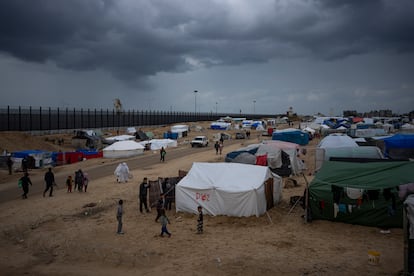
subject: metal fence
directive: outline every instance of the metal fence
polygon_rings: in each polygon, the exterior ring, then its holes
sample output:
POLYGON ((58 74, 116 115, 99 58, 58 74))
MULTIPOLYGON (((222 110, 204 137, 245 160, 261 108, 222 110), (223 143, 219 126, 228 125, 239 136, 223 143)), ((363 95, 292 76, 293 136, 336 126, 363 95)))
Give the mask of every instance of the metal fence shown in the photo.
POLYGON ((247 117, 250 119, 255 119, 272 116, 263 114, 235 114, 199 113, 167 111, 144 111, 130 110, 118 112, 114 109, 72 109, 66 108, 62 109, 58 108, 34 108, 30 107, 26 108, 19 107, 14 109, 9 106, 0 110, 0 131, 45 131, 58 130, 81 129, 101 129, 116 129, 121 127, 142 126, 163 125, 184 122, 209 121, 216 120, 221 117, 227 116, 236 117, 247 117))

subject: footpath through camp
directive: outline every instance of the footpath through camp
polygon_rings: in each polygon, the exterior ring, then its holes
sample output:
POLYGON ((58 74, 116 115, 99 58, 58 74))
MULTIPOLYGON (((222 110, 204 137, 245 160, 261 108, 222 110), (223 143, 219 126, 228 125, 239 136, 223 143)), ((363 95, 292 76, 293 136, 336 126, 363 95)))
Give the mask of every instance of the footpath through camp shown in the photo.
MULTIPOLYGON (((7 193, 0 205, 1 239, 0 268, 3 275, 139 275, 143 274, 164 275, 260 275, 350 275, 358 273, 365 275, 397 275, 403 268, 403 232, 401 228, 390 228, 390 234, 382 234, 379 228, 322 220, 305 223, 303 218, 304 212, 300 204, 293 205, 290 199, 302 197, 307 183, 314 178, 315 150, 321 138, 313 138, 308 144, 300 146, 299 157, 305 163, 304 173, 283 178, 279 203, 257 216, 232 216, 237 210, 228 210, 228 214, 211 214, 207 203, 199 202, 205 205, 203 234, 197 234, 197 210, 177 212, 175 204, 165 211, 170 223, 167 228, 172 234, 171 238, 160 236, 161 224, 155 221, 157 213, 154 203, 150 212, 139 212, 138 188, 145 176, 153 185, 152 191, 161 191, 162 185, 155 189, 159 178, 176 179, 192 169, 193 163, 225 163, 226 154, 272 139, 260 130, 251 130, 250 139, 235 140, 234 136, 240 129, 218 130, 209 128, 210 122, 192 123, 188 135, 177 139, 177 147, 166 148, 165 162, 160 162, 159 150, 146 150, 142 155, 119 159, 96 158, 74 163, 53 167, 57 185, 51 197, 41 195, 46 186, 43 180, 47 168, 29 169, 29 175, 34 183, 29 188, 28 198, 23 200, 17 182, 23 172, 14 172, 11 176, 6 169, 0 170, 0 197, 7 193), (87 192, 67 191, 65 179, 79 169, 88 173, 89 183, 87 192), (130 177, 126 183, 117 183, 114 173, 116 166, 121 162, 126 162, 130 170, 130 177), (123 235, 116 235, 118 223, 116 217, 118 199, 124 200, 123 235), (206 135, 210 140, 208 147, 192 148, 189 142, 195 135, 206 135), (214 145, 216 134, 221 132, 229 134, 233 139, 223 141, 222 154, 216 152, 214 145), (373 265, 369 260, 369 252, 379 252, 379 261, 373 265)), ((73 150, 67 135, 63 144, 51 146, 44 136, 35 137, 17 133, 0 134, 1 146, 10 152, 24 150, 44 149, 59 151, 73 150)), ((143 129, 152 132, 160 138, 171 126, 143 129)), ((236 184, 241 181, 236 174, 229 178, 236 184)), ((280 124, 277 129, 289 128, 288 124, 280 124)), ((149 205, 155 202, 149 195, 149 205)))

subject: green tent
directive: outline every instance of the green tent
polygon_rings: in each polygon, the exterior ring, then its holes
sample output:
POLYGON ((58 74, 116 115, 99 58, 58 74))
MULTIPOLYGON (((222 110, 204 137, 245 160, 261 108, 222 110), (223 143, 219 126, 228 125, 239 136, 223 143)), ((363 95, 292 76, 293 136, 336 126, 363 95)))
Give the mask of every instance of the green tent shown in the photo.
POLYGON ((326 161, 316 175, 309 186, 309 203, 312 219, 324 219, 328 220, 361 225, 392 228, 393 227, 402 227, 402 202, 398 196, 398 186, 403 184, 414 183, 414 162, 374 162, 362 163, 346 162, 326 161))

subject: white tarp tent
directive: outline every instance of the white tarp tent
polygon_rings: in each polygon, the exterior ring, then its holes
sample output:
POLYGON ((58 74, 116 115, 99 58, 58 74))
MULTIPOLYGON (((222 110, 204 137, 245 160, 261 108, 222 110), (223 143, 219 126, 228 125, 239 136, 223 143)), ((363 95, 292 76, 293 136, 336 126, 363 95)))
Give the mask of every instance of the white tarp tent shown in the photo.
POLYGON ((117 135, 119 136, 115 136, 107 137, 105 138, 106 142, 111 144, 115 142, 120 141, 135 140, 136 137, 132 135, 117 135))
POLYGON ((195 162, 188 173, 176 186, 176 211, 179 212, 197 213, 197 206, 202 206, 205 213, 213 216, 220 215, 224 215, 240 217, 247 216, 259 216, 265 213, 267 208, 267 204, 265 192, 265 182, 271 178, 273 181, 273 204, 277 203, 281 200, 282 182, 282 178, 272 173, 268 167, 233 163, 203 163, 195 162))
POLYGON ((344 134, 340 134, 334 133, 336 134, 331 134, 322 139, 318 145, 319 148, 328 148, 347 147, 356 147, 360 146, 349 136, 344 134))
POLYGON ((215 121, 217 122, 213 122, 210 124, 210 128, 212 129, 223 130, 230 130, 231 128, 231 123, 219 121, 215 121))
POLYGON ((126 129, 126 133, 134 135, 137 131, 136 131, 135 127, 129 127, 126 129))
POLYGON ((315 153, 315 171, 318 171, 322 166, 324 161, 329 161, 331 157, 354 158, 358 158, 381 159, 385 159, 381 151, 378 147, 372 146, 361 146, 359 147, 337 147, 323 148, 317 147, 315 153))
POLYGON ((116 142, 109 146, 103 149, 103 157, 106 158, 125 158, 139 155, 144 153, 144 146, 143 146, 139 143, 138 143, 134 141, 128 140, 126 141, 120 141, 116 142))
POLYGON ((172 147, 177 147, 177 141, 172 139, 153 139, 149 141, 144 141, 140 142, 141 145, 145 147, 147 145, 145 144, 150 144, 150 149, 153 150, 158 150, 164 147, 164 149, 172 147))
POLYGON ((177 133, 179 138, 184 137, 186 137, 189 131, 189 126, 187 125, 173 125, 175 126, 171 126, 171 133, 177 133))

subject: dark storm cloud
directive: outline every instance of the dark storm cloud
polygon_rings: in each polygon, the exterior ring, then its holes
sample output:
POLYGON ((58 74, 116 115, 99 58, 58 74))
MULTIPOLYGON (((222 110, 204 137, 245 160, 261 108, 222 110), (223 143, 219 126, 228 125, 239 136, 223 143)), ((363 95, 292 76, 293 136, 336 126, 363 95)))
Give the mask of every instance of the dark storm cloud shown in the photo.
POLYGON ((413 35, 414 31, 414 2, 409 0, 367 1, 338 1, 332 0, 296 1, 185 1, 71 0, 40 0, 34 1, 10 0, 0 2, 0 51, 23 60, 42 63, 50 61, 61 67, 76 70, 103 69, 122 79, 132 79, 153 75, 159 72, 183 72, 199 66, 207 66, 264 62, 274 58, 310 56, 323 59, 334 59, 353 55, 379 51, 410 52, 414 49, 413 35))

